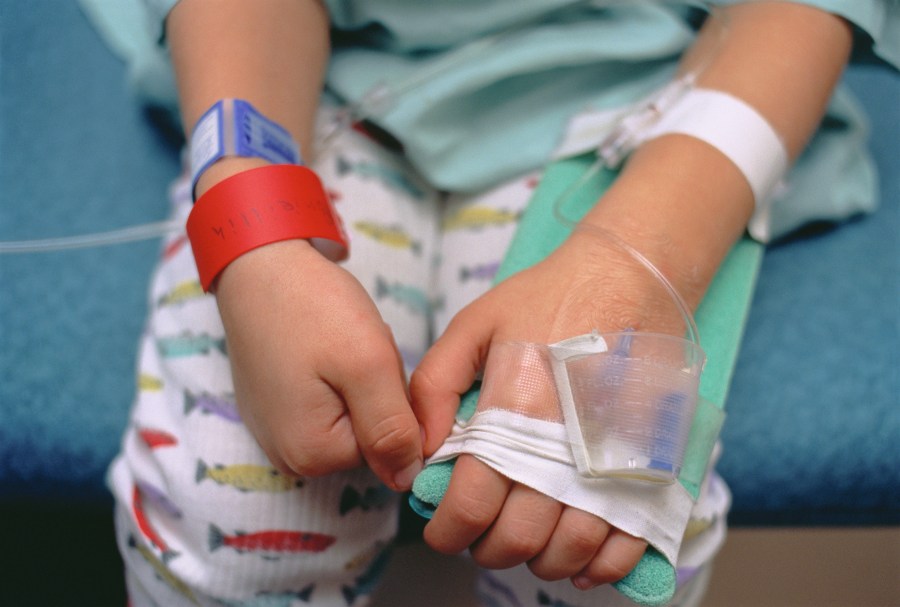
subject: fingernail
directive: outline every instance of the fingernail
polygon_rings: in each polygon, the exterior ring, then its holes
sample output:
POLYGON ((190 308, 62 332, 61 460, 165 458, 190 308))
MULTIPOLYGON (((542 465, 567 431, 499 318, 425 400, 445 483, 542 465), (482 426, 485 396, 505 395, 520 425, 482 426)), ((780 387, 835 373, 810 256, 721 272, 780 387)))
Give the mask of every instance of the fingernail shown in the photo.
POLYGON ((594 582, 588 577, 583 575, 575 577, 572 581, 575 586, 580 590, 589 590, 595 586, 594 582))
POLYGON ((423 468, 423 464, 421 460, 417 460, 403 470, 395 475, 394 480, 395 486, 400 490, 408 490, 412 485, 413 481, 415 478, 423 468))

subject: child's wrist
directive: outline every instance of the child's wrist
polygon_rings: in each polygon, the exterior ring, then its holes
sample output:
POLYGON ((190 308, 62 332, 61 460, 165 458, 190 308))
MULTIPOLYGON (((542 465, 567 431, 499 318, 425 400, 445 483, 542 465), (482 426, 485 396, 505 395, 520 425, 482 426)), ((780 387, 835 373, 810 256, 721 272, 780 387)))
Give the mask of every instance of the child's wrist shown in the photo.
POLYGON ((629 214, 594 216, 590 220, 579 222, 567 243, 575 247, 581 259, 594 260, 602 268, 610 264, 619 268, 619 278, 637 287, 641 284, 663 287, 658 278, 640 261, 641 257, 663 275, 679 295, 694 308, 699 301, 689 295, 706 287, 702 284, 697 284, 696 266, 694 259, 696 253, 679 242, 678 237, 652 222, 644 222, 629 214))
MULTIPOLYGON (((678 335, 683 335, 688 328, 683 310, 677 299, 685 300, 684 290, 688 288, 686 281, 681 280, 679 270, 659 262, 666 245, 661 239, 650 239, 647 234, 634 235, 612 227, 580 224, 562 247, 563 260, 571 270, 570 280, 575 298, 571 313, 561 314, 576 324, 585 316, 585 308, 589 310, 590 326, 582 328, 604 332, 629 330, 678 335), (630 249, 650 261, 667 280, 679 297, 675 298, 664 283, 634 255, 630 249)), ((552 341, 571 337, 573 332, 553 334, 552 341)))
MULTIPOLYGON (((310 240, 313 247, 335 262, 347 256, 347 236, 321 181, 313 171, 303 166, 280 164, 241 170, 223 179, 203 193, 192 209, 186 225, 203 290, 212 290, 216 279, 228 265, 249 251, 285 240, 310 240)), ((223 170, 223 174, 244 167, 228 165, 223 170)))
POLYGON ((198 180, 195 193, 197 201, 207 191, 214 186, 227 178, 247 170, 253 169, 271 164, 270 162, 264 159, 255 157, 227 157, 221 159, 210 166, 203 173, 198 180))
POLYGON ((584 223, 597 226, 615 235, 640 252, 662 272, 691 307, 697 307, 724 257, 744 231, 753 209, 753 193, 738 169, 712 147, 692 138, 673 136, 647 142, 633 154, 617 180, 585 218, 584 223))

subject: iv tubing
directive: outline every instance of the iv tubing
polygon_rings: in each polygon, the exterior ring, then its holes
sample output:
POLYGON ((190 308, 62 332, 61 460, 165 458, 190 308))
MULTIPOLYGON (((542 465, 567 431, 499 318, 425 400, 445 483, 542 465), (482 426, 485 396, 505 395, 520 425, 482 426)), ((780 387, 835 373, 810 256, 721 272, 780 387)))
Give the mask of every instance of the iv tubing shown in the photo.
POLYGON ((109 231, 63 237, 42 239, 9 241, 0 241, 0 254, 21 254, 43 252, 53 252, 126 243, 156 238, 184 230, 183 222, 171 220, 137 225, 109 231))

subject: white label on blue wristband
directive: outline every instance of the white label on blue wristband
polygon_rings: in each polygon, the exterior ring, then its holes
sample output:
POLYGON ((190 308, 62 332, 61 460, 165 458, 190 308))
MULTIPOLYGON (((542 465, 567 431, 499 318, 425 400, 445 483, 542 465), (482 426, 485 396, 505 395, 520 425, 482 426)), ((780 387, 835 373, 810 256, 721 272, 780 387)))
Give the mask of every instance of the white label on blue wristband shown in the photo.
POLYGON ((302 164, 299 147, 287 130, 264 116, 249 103, 239 99, 225 99, 217 102, 199 119, 192 134, 190 145, 192 180, 192 189, 196 186, 197 180, 208 167, 225 156, 258 157, 276 164, 302 164))
POLYGON ((193 131, 190 143, 190 151, 192 175, 192 185, 196 185, 199 175, 215 161, 223 156, 225 152, 223 138, 223 130, 222 117, 223 111, 222 102, 218 102, 209 109, 198 121, 193 131))

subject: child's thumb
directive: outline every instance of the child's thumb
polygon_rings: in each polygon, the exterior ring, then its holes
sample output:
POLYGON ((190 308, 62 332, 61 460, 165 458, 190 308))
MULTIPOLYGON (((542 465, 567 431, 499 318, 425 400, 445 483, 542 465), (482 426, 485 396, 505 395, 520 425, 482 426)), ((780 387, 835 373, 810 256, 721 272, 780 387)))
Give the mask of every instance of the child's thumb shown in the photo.
POLYGON ((438 449, 450 432, 460 401, 460 396, 469 390, 481 371, 490 343, 490 325, 485 318, 478 318, 473 315, 458 315, 444 333, 427 352, 412 375, 410 382, 411 404, 424 434, 424 452, 427 457, 438 449))

